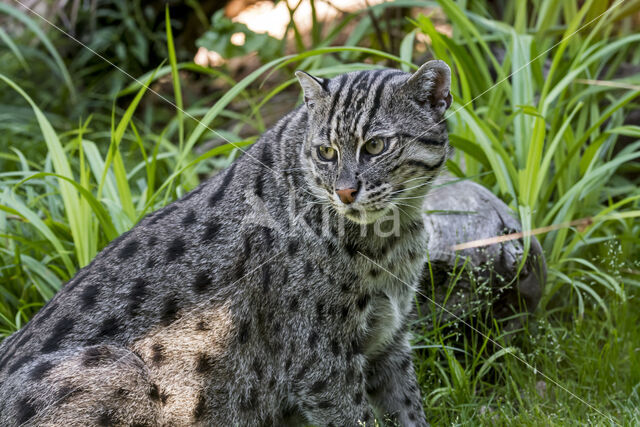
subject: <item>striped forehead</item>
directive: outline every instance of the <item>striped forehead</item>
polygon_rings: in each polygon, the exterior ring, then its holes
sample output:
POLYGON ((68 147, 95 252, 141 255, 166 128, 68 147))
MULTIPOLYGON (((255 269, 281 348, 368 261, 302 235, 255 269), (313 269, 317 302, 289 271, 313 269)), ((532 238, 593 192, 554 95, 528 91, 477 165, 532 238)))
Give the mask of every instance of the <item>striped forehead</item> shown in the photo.
POLYGON ((358 137, 364 137, 370 128, 382 103, 385 87, 396 78, 406 74, 401 70, 380 70, 366 71, 344 74, 330 81, 328 88, 330 93, 329 106, 324 132, 327 139, 336 143, 346 137, 354 137, 354 143, 358 137))

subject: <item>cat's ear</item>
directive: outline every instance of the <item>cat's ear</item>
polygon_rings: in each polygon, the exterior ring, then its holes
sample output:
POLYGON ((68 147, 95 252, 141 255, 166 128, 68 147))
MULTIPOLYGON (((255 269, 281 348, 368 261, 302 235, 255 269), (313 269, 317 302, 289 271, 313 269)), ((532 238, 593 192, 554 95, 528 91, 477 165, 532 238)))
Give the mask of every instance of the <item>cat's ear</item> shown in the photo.
POLYGON ((299 81, 304 93, 304 100, 308 107, 311 107, 317 101, 328 94, 326 89, 328 81, 329 80, 315 77, 303 71, 296 71, 295 74, 299 81))
POLYGON ((404 86, 409 96, 411 96, 421 104, 435 111, 440 114, 444 114, 445 110, 450 107, 452 101, 452 97, 450 93, 451 73, 449 66, 444 61, 438 60, 431 60, 422 65, 409 79, 404 86))

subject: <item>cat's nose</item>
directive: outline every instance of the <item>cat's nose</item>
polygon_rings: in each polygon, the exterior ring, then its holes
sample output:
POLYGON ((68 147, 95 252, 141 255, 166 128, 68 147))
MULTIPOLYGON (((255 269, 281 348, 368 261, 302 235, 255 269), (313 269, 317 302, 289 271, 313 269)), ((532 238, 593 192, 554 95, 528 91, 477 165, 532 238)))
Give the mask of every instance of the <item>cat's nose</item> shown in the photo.
POLYGON ((338 195, 341 201, 345 204, 352 204, 355 199, 357 191, 357 189, 348 188, 346 189, 337 189, 336 192, 338 195))

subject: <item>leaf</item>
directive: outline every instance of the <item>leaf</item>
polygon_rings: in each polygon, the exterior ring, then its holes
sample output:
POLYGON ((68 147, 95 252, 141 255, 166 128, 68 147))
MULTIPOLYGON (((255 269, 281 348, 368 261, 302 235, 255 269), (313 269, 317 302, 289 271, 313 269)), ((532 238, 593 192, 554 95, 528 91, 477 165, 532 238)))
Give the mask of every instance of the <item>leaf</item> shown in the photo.
POLYGON ((91 193, 79 183, 67 177, 55 173, 39 172, 25 178, 16 184, 16 187, 33 179, 48 176, 52 176, 68 182, 73 185, 89 204, 100 222, 102 229, 105 233, 108 240, 112 240, 118 237, 120 233, 117 232, 111 220, 110 216, 103 206, 99 203, 91 193))
POLYGON ((5 31, 1 26, 0 28, 0 40, 4 42, 9 48, 25 71, 29 72, 30 68, 28 64, 25 60, 20 50, 16 45, 11 38, 5 31))
MULTIPOLYGON (((6 83, 23 97, 31 106, 35 114, 39 124, 55 169, 56 173, 69 179, 74 180, 72 172, 64 150, 60 142, 56 133, 49 122, 41 111, 27 94, 11 80, 2 74, 0 74, 0 79, 6 83)), ((86 240, 83 237, 84 230, 81 229, 78 205, 78 196, 73 186, 68 182, 59 178, 59 190, 62 197, 66 213, 74 240, 76 253, 82 266, 88 264, 89 260, 84 258, 86 240)), ((71 268, 70 273, 75 272, 75 268, 71 264, 66 266, 71 268)))
MULTIPOLYGON (((404 61, 408 63, 412 63, 413 49, 415 38, 416 33, 417 29, 415 29, 408 33, 403 39, 400 45, 400 56, 404 61)), ((410 72, 411 70, 409 66, 405 64, 401 64, 401 69, 406 72, 410 72)))
POLYGON ((23 218, 27 221, 50 242, 57 252, 58 255, 66 267, 68 276, 73 276, 76 270, 67 250, 64 247, 62 243, 52 230, 40 219, 36 213, 25 205, 14 196, 11 196, 6 192, 0 196, 0 200, 2 200, 2 205, 0 205, 0 209, 10 209, 10 212, 23 218))
POLYGON ((62 59, 49 39, 35 22, 27 16, 21 11, 5 3, 0 3, 0 13, 4 13, 13 17, 23 23, 26 27, 30 29, 43 44, 54 60, 72 98, 75 99, 76 97, 75 89, 68 71, 62 59))
POLYGON ((165 21, 167 41, 167 48, 169 55, 171 69, 171 73, 176 103, 176 111, 179 127, 179 147, 181 150, 184 142, 184 127, 182 94, 180 86, 180 79, 178 71, 176 56, 169 14, 169 7, 167 3, 165 7, 165 21))

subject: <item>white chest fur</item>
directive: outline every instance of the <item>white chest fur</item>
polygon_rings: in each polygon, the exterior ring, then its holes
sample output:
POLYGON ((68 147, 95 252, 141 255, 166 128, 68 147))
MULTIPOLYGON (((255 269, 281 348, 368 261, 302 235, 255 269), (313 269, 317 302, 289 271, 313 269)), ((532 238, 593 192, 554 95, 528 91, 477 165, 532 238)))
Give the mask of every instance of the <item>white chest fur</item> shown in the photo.
POLYGON ((397 332, 402 328, 404 323, 411 308, 411 292, 394 292, 390 291, 377 293, 372 297, 372 301, 368 315, 367 324, 367 339, 365 343, 364 352, 367 357, 373 357, 386 348, 392 341, 397 332))
POLYGON ((425 261, 426 236, 421 232, 400 239, 383 259, 377 260, 367 259, 363 265, 363 269, 375 267, 377 274, 368 277, 367 285, 372 291, 372 299, 366 314, 366 339, 364 347, 364 352, 367 357, 374 357, 388 347, 400 331, 404 328, 413 306, 413 298, 416 291, 417 281, 425 261))

